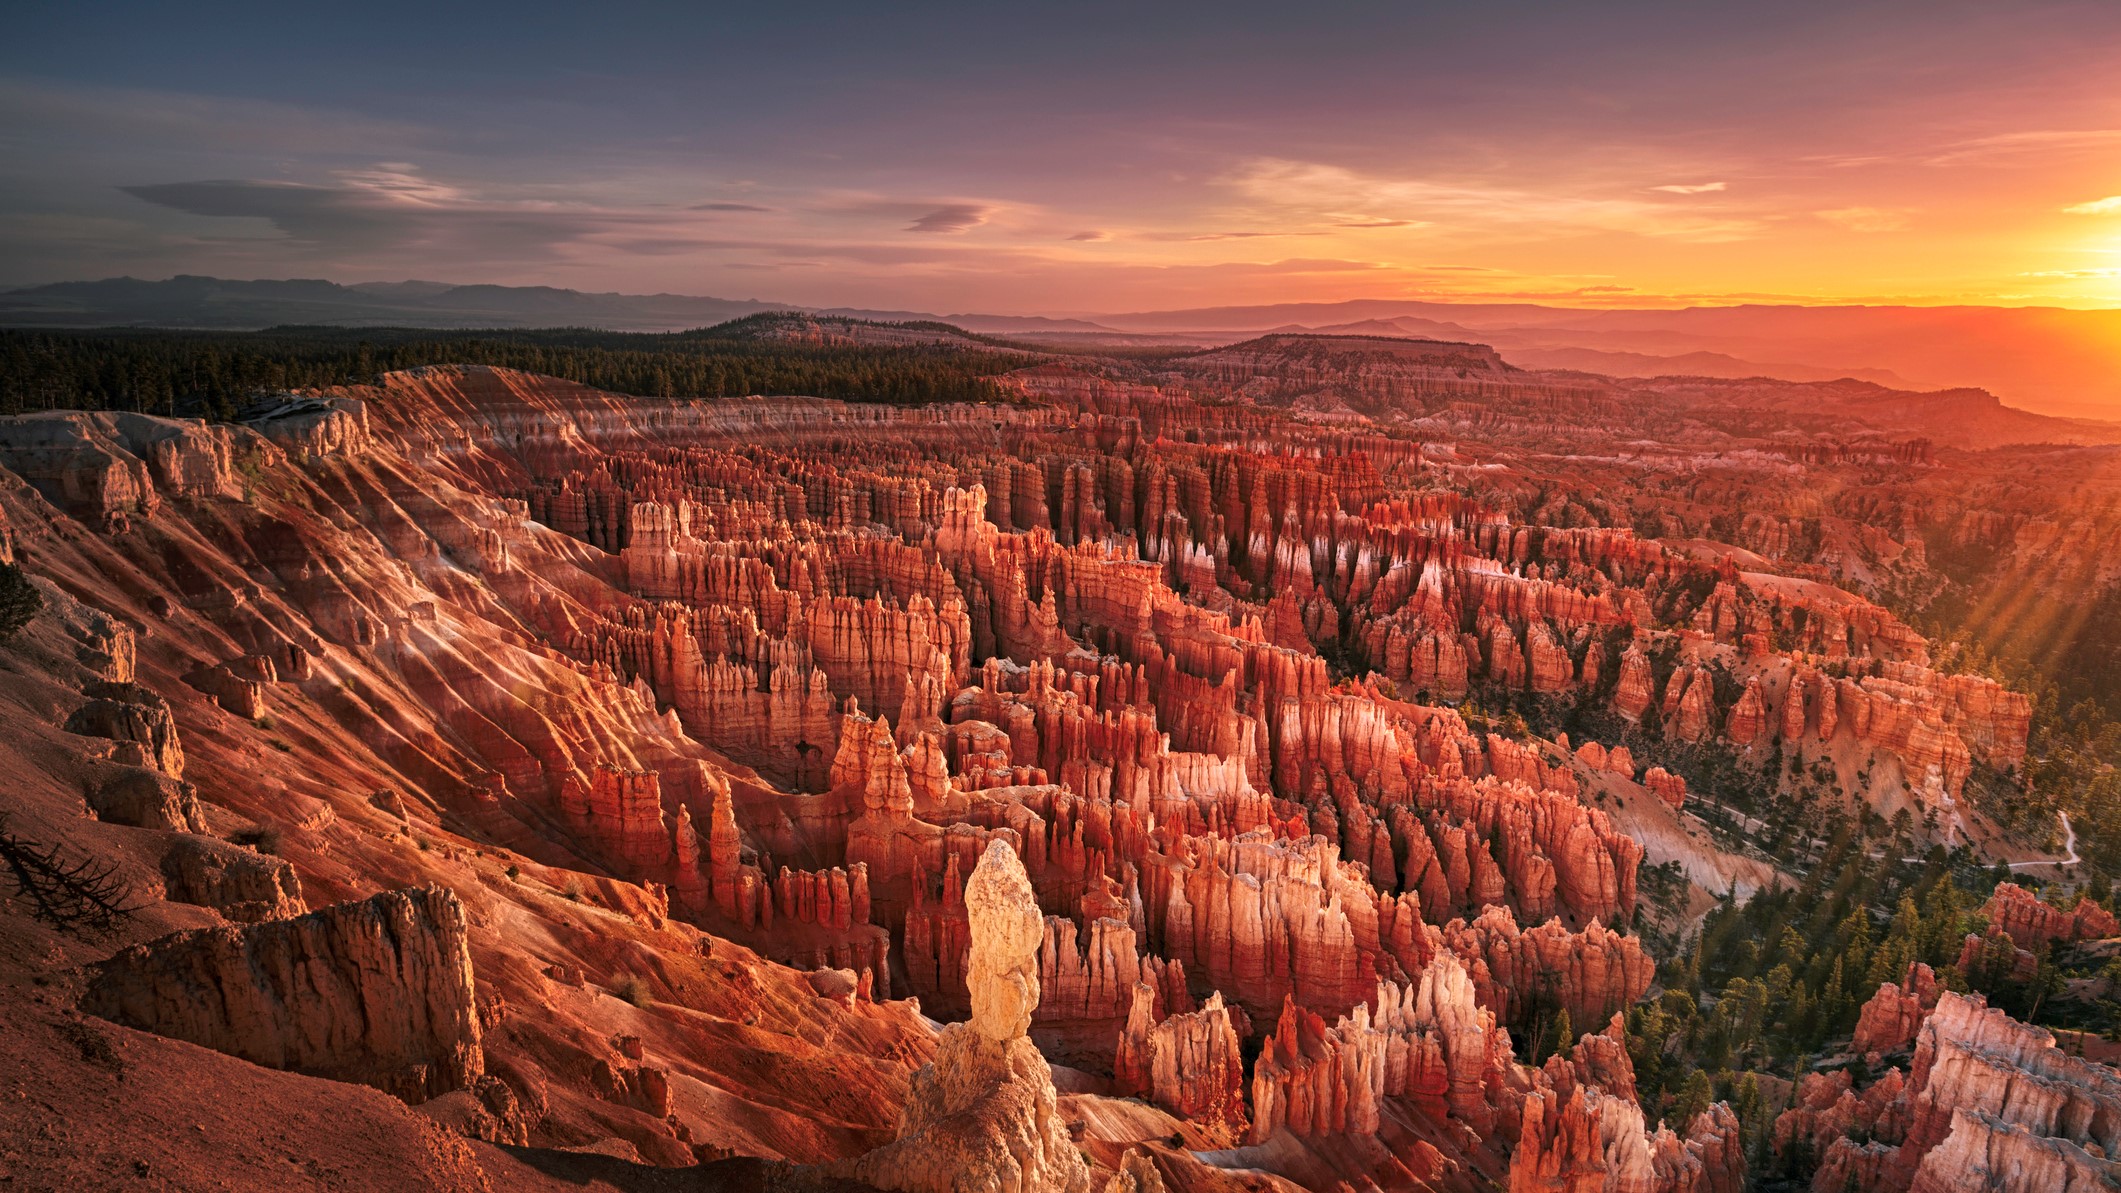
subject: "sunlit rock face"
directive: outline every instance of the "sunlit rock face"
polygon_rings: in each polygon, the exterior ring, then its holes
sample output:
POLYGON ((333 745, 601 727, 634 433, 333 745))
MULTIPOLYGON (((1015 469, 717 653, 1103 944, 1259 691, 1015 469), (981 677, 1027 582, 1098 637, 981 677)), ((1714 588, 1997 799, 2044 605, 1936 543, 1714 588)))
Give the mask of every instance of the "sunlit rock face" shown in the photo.
MULTIPOLYGON (((58 687, 19 714, 96 771, 90 802, 99 832, 248 835, 247 853, 154 841, 175 930, 216 918, 209 969, 254 1002, 279 995, 234 980, 242 957, 377 955, 363 900, 435 882, 456 893, 427 962, 343 998, 402 996, 438 1023, 301 1052, 307 1021, 224 1029, 165 977, 207 947, 166 941, 111 972, 111 1017, 282 1067, 369 1082, 540 1147, 602 1144, 660 1164, 766 1156, 897 1188, 1077 1188, 1199 1166, 1335 1179, 1724 1193, 1744 1169, 1728 1110, 1661 1127, 1646 1122, 1610 1028, 1582 1036, 1570 1062, 1520 1065, 1512 1046, 1557 1013, 1596 1028, 1651 991, 1657 965, 1631 927, 1646 859, 1711 870, 1729 860, 1683 849, 1675 810, 1700 797, 1644 743, 1725 751, 1741 765, 1828 753, 1874 775, 1878 799, 1948 810, 1974 772, 2023 759, 2024 698, 1936 663, 1922 639, 1876 604, 1536 504, 1535 485, 1503 464, 1464 470, 1412 425, 1485 395, 1522 427, 1561 427, 1611 402, 1595 389, 1524 381, 1485 354, 1400 360, 1329 419, 1296 393, 1329 359, 1274 371, 1251 349, 1198 366, 1224 402, 1053 368, 1010 378, 1026 405, 901 409, 790 398, 695 402, 640 400, 505 370, 430 368, 341 391, 269 433, 100 415, 0 423, 0 501, 12 539, 76 602, 36 640, 58 687), (1553 741, 1496 713, 1513 699, 1580 707, 1592 731, 1553 741), (463 953, 471 971, 442 998, 430 978, 463 953), (1198 1148, 1129 1153, 1185 1128, 1198 1148)), ((1914 980, 1864 1015, 1864 1042, 1890 1054, 1944 1011, 1914 980)), ((1922 1116, 1931 1151, 1959 1134, 1922 1116)))
POLYGON ((1089 1172, 1058 1113, 1051 1069, 1027 1034, 1040 994, 1036 955, 1044 932, 1036 898, 1022 864, 1007 841, 991 842, 966 884, 965 899, 970 939, 966 970, 972 1009, 970 1021, 948 1026, 939 1033, 934 1061, 915 1075, 895 1142, 859 1160, 854 1173, 878 1186, 915 1193, 964 1193, 992 1189, 1024 1189, 1079 1193, 1089 1188, 1089 1172))
POLYGON ((2112 1159, 2121 1143, 2121 1074, 2110 1066, 2065 1053, 2049 1031, 2017 1021, 1977 996, 1937 990, 1924 966, 1903 984, 1886 983, 1865 1009, 1858 1037, 1875 1044, 1895 1041, 1907 1016, 1914 1019, 1912 1057, 1905 1069, 1893 1067, 1866 1089, 1855 1090, 1847 1073, 1806 1075, 1796 1105, 1777 1118, 1772 1139, 1778 1153, 1803 1140, 1821 1157, 1812 1188, 1822 1191, 1851 1188, 1938 1193, 1949 1188, 2001 1193, 2111 1188, 2121 1169, 2112 1159))

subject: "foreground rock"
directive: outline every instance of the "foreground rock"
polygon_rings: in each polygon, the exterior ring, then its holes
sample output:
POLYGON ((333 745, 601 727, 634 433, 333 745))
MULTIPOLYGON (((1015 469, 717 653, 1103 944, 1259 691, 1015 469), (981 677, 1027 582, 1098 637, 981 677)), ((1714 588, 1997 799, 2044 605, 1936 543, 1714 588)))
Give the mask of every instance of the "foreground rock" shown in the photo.
POLYGON ((484 1071, 463 909, 454 894, 437 888, 389 892, 291 919, 248 926, 184 931, 124 950, 101 965, 82 1008, 119 1023, 201 1045, 270 1067, 370 1085, 415 1103, 472 1084, 484 1071))
POLYGON ((184 835, 174 839, 160 863, 169 899, 214 908, 231 920, 250 922, 291 918, 306 910, 297 873, 287 861, 204 836, 184 835))
POLYGON ((1934 973, 1928 964, 1913 962, 1900 983, 1885 982, 1862 1009, 1853 1035, 1852 1050, 1864 1054, 1877 1054, 1894 1051, 1912 1044, 1924 1020, 1937 1003, 1939 992, 1934 973))
POLYGON ((989 1189, 1087 1191, 1091 1178, 1058 1113, 1051 1069, 1027 1035, 1039 995, 1037 960, 1044 924, 1027 874, 1007 841, 991 841, 964 890, 971 931, 968 980, 972 1020, 942 1029, 934 1061, 915 1076, 897 1140, 854 1164, 855 1175, 881 1187, 915 1193, 972 1193, 989 1189))

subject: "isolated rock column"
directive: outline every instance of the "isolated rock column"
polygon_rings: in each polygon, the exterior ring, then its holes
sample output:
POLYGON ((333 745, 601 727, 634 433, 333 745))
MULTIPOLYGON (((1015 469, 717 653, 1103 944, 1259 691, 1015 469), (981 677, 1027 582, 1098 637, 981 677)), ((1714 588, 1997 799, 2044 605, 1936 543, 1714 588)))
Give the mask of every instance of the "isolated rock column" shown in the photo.
POLYGON ((915 1075, 896 1141, 855 1161, 854 1175, 880 1187, 914 1193, 972 1193, 989 1190, 1085 1192, 1090 1173, 1059 1115, 1051 1069, 1027 1034, 1040 995, 1036 961, 1043 938, 1043 919, 1023 865, 1006 840, 994 840, 964 888, 971 940, 967 970, 972 1020, 942 1029, 933 1061, 915 1075))

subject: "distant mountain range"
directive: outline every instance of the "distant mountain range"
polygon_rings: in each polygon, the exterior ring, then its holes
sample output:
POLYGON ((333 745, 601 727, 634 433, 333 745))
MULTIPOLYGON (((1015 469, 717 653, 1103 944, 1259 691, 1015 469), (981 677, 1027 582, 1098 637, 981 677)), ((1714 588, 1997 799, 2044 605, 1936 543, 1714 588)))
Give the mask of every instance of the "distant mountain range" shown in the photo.
MULTIPOLYGON (((248 331, 278 325, 396 326, 440 329, 578 327, 650 332, 692 329, 766 311, 787 311, 892 320, 939 318, 927 312, 805 307, 786 303, 667 294, 631 295, 534 286, 462 285, 421 281, 341 284, 319 279, 237 281, 181 274, 164 282, 125 278, 54 284, 0 291, 0 325, 20 327, 142 327, 248 331)), ((942 317, 969 330, 991 333, 1104 330, 1086 321, 1014 316, 951 315, 942 317)))
POLYGON ((1798 382, 1846 376, 1912 388, 1984 387, 2013 405, 2058 415, 2111 418, 2121 411, 2121 309, 2073 310, 2055 308, 1753 305, 1667 309, 1571 309, 1536 305, 1357 300, 1098 315, 1096 322, 1133 334, 1248 333, 1299 327, 1317 331, 1381 321, 1400 325, 1399 334, 1482 341, 1494 345, 1513 363, 1528 367, 1573 368, 1619 376, 1694 374, 1728 378, 1751 374, 1798 382))
POLYGON ((0 292, 0 324, 52 327, 117 326, 240 330, 287 324, 379 325, 443 328, 488 327, 591 326, 633 330, 665 330, 716 323, 778 307, 764 302, 670 295, 593 294, 559 288, 461 285, 421 282, 341 284, 311 279, 242 281, 183 275, 162 282, 127 278, 61 283, 0 292))
POLYGON ((0 327, 155 327, 236 330, 291 324, 459 329, 579 326, 638 332, 699 328, 767 310, 888 320, 939 319, 979 333, 1084 347, 1217 346, 1271 331, 1382 335, 1483 342, 1520 367, 1576 370, 1618 377, 1688 376, 1814 382, 1847 377, 1900 388, 1984 387, 2014 405, 2057 415, 2112 418, 2121 408, 2121 310, 1980 307, 1762 306, 1587 310, 1522 303, 1453 303, 1382 299, 1055 317, 811 307, 752 299, 583 292, 560 288, 408 282, 340 284, 324 280, 240 281, 181 275, 161 282, 122 278, 0 290, 0 327))

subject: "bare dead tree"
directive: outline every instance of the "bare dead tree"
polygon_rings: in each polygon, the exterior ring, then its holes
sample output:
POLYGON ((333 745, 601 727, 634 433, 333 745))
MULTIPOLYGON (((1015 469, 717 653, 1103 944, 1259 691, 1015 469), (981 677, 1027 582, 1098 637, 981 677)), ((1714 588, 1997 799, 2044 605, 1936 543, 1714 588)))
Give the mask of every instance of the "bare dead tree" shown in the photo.
POLYGON ((131 900, 131 889, 113 866, 90 857, 68 861, 57 845, 39 845, 9 832, 7 816, 0 815, 0 861, 4 861, 20 895, 28 899, 35 915, 58 928, 79 933, 109 933, 141 908, 131 900))

